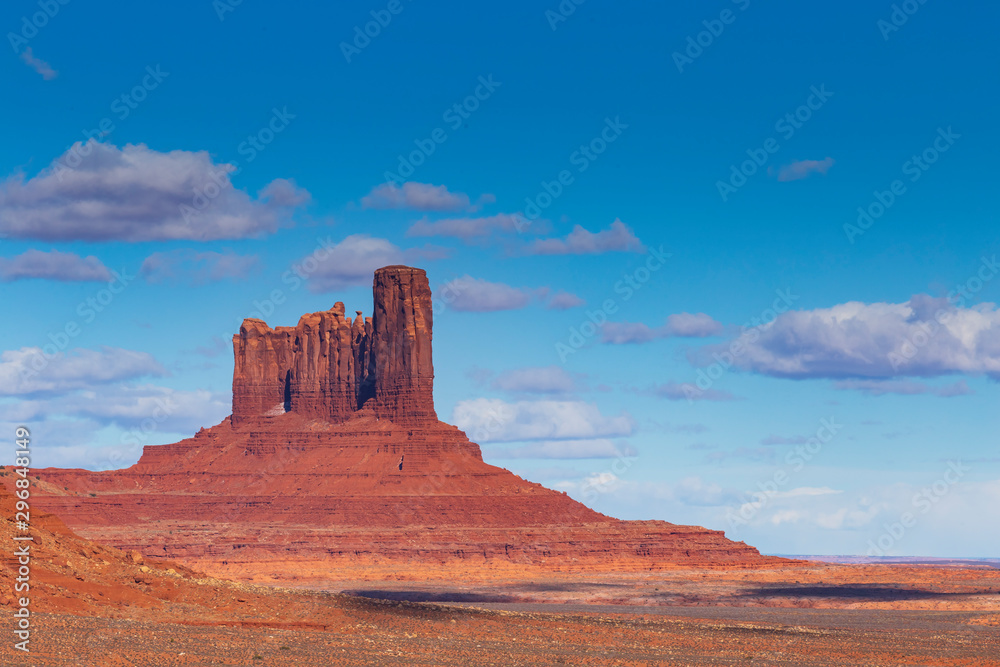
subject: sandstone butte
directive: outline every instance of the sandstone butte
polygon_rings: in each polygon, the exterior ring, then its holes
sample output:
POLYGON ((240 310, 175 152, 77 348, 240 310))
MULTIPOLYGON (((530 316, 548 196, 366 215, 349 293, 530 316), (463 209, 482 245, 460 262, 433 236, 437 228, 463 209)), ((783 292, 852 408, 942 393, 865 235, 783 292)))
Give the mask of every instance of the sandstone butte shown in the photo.
POLYGON ((41 469, 32 502, 53 513, 83 537, 145 556, 171 559, 213 575, 242 580, 300 582, 376 576, 406 576, 406 572, 452 576, 538 572, 656 571, 676 567, 765 567, 789 562, 761 555, 754 547, 727 539, 721 531, 657 521, 623 521, 600 514, 566 496, 484 462, 479 447, 454 426, 438 421, 433 402, 432 325, 431 291, 424 270, 393 265, 375 271, 373 316, 349 318, 341 302, 328 311, 304 315, 296 326, 271 328, 259 319, 246 319, 234 339, 233 414, 221 423, 175 444, 145 447, 139 462, 127 469, 101 472, 73 469, 41 469))

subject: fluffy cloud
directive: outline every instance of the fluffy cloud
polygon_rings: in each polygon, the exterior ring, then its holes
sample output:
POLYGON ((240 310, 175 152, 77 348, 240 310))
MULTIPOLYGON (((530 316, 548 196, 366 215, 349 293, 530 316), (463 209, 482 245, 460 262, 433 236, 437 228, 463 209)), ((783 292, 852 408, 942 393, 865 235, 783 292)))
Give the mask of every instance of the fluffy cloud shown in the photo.
POLYGON ((34 55, 31 47, 26 47, 20 56, 23 62, 24 62, 42 76, 46 80, 51 80, 57 77, 58 73, 46 62, 38 58, 34 55))
POLYGON ((734 366, 760 374, 784 378, 883 379, 905 376, 929 377, 950 374, 986 375, 1000 380, 1000 313, 995 304, 985 303, 969 308, 952 306, 945 300, 918 295, 901 304, 851 302, 829 308, 782 313, 776 320, 757 329, 760 336, 740 338, 744 344, 737 354, 730 354, 728 345, 704 348, 693 355, 693 363, 711 362, 711 353, 729 354, 734 366))
POLYGON ((161 376, 165 374, 163 367, 148 353, 102 346, 101 350, 75 349, 68 353, 47 354, 38 346, 0 352, 0 395, 27 395, 41 393, 58 394, 103 384, 146 376, 161 376))
POLYGON ((706 337, 718 335, 722 332, 723 325, 704 313, 680 313, 668 316, 665 327, 668 335, 676 337, 706 337))
POLYGON ((150 283, 171 282, 185 282, 196 284, 246 278, 260 263, 256 255, 241 255, 230 252, 198 251, 186 249, 179 249, 171 251, 154 253, 145 259, 140 269, 140 274, 150 283))
POLYGON ((823 160, 807 160, 797 161, 781 167, 778 172, 777 180, 784 182, 804 179, 814 173, 826 174, 829 169, 835 162, 832 158, 828 157, 823 160))
POLYGON ((179 391, 163 387, 114 384, 93 387, 54 398, 7 403, 0 401, 0 428, 12 432, 16 425, 30 423, 35 440, 47 444, 36 452, 32 460, 39 467, 79 467, 94 470, 122 468, 138 461, 143 445, 174 441, 178 435, 188 436, 200 428, 217 424, 229 413, 231 404, 228 395, 215 394, 204 390, 179 391))
POLYGON ((636 456, 636 451, 631 447, 627 445, 620 446, 608 439, 588 439, 580 440, 548 441, 529 444, 521 447, 490 450, 486 456, 491 459, 584 459, 631 457, 636 456))
POLYGON ((574 391, 577 387, 576 378, 560 367, 556 366, 547 367, 532 367, 513 370, 502 373, 492 382, 493 388, 505 391, 549 394, 566 393, 574 391))
POLYGON ((98 350, 79 349, 47 356, 39 348, 25 348, 0 353, 0 426, 11 430, 18 424, 29 423, 36 439, 47 443, 34 462, 41 466, 78 466, 94 469, 117 468, 135 462, 144 444, 171 441, 171 433, 188 435, 203 427, 219 423, 230 412, 231 402, 229 394, 218 394, 203 390, 183 391, 155 385, 133 383, 137 378, 166 375, 164 369, 148 353, 105 347, 98 350), (112 436, 118 444, 107 444, 112 436))
POLYGON ((93 256, 81 257, 75 254, 56 251, 45 252, 33 249, 12 258, 0 258, 0 281, 9 282, 26 279, 43 279, 67 282, 103 282, 112 280, 111 273, 101 261, 93 256))
POLYGON ((559 291, 551 296, 546 306, 548 310, 565 310, 585 305, 586 301, 574 294, 563 291, 559 291))
POLYGON ((453 423, 468 433, 471 438, 478 442, 496 442, 529 440, 586 439, 628 436, 634 431, 634 420, 626 411, 616 416, 604 416, 596 405, 579 401, 526 401, 510 403, 497 399, 480 398, 461 401, 455 407, 452 417, 453 423))
POLYGON ((423 211, 454 211, 470 208, 470 200, 467 194, 450 192, 445 185, 435 186, 431 184, 415 182, 406 182, 401 187, 393 183, 387 183, 376 186, 369 194, 362 198, 361 203, 364 208, 379 209, 405 209, 423 211))
POLYGON ((591 254, 600 254, 608 252, 643 252, 645 247, 628 226, 617 219, 607 229, 594 233, 577 224, 567 237, 535 240, 529 247, 529 253, 542 255, 591 254))
POLYGON ((347 237, 339 243, 330 245, 303 259, 300 263, 300 270, 307 274, 310 292, 324 292, 350 286, 370 284, 374 270, 388 265, 413 263, 417 261, 437 259, 443 256, 443 252, 432 248, 404 250, 387 240, 363 234, 355 234, 347 237))
POLYGON ((705 507, 716 507, 732 502, 738 502, 739 495, 736 491, 725 489, 717 483, 706 481, 697 476, 686 477, 674 483, 640 481, 622 478, 608 471, 591 475, 579 481, 562 481, 551 486, 566 490, 570 495, 581 501, 593 501, 601 494, 607 499, 626 500, 634 508, 647 508, 643 513, 647 515, 650 501, 673 501, 682 506, 705 507))
POLYGON ((204 390, 181 391, 159 386, 147 385, 135 386, 117 385, 103 388, 98 391, 90 390, 80 392, 51 401, 49 412, 91 419, 106 425, 114 424, 124 429, 140 427, 152 419, 157 431, 192 434, 202 427, 217 424, 231 412, 231 401, 229 395, 217 394, 204 390))
POLYGON ((537 293, 536 290, 516 288, 502 283, 491 282, 466 275, 448 282, 442 286, 439 298, 450 308, 457 311, 474 312, 489 312, 518 309, 526 306, 537 293))
POLYGON ((605 323, 601 329, 602 342, 608 344, 628 344, 643 343, 660 338, 679 337, 708 337, 718 335, 723 331, 723 325, 704 313, 681 313, 669 315, 663 326, 654 328, 643 323, 613 322, 605 323))
POLYGON ((277 179, 260 191, 256 199, 233 186, 228 177, 237 167, 227 164, 215 164, 207 152, 170 151, 163 154, 140 144, 121 147, 91 141, 85 144, 78 142, 56 161, 32 179, 16 173, 0 185, 0 233, 15 238, 31 238, 52 241, 160 241, 184 239, 201 241, 253 237, 275 232, 297 206, 308 200, 308 194, 287 180, 277 179))

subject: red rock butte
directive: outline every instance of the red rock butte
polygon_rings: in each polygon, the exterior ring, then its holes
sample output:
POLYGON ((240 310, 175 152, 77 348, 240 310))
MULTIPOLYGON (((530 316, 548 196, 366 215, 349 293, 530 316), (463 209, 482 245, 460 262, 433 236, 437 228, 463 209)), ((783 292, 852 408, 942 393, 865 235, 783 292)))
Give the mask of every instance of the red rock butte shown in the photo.
POLYGON ((782 562, 712 530, 657 521, 622 521, 600 514, 566 496, 484 462, 479 447, 454 426, 438 421, 433 405, 432 322, 431 293, 424 270, 391 265, 375 271, 373 317, 348 318, 341 302, 328 311, 304 315, 296 326, 271 328, 259 319, 246 319, 234 339, 233 414, 221 423, 175 444, 145 447, 141 460, 127 469, 103 472, 43 469, 36 504, 55 513, 82 536, 148 556, 170 558, 219 576, 272 581, 341 578, 380 567, 402 572, 437 568, 444 572, 523 571, 526 567, 557 571, 648 571, 680 566, 760 567, 782 562))

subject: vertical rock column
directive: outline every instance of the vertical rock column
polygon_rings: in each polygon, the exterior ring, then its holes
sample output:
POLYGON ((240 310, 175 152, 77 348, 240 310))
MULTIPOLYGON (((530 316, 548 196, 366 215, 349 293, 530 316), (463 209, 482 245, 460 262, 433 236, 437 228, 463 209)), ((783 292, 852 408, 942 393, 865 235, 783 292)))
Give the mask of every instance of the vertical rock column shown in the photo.
POLYGON ((373 331, 371 336, 374 377, 374 395, 373 406, 378 416, 402 425, 417 424, 437 420, 433 402, 432 326, 433 322, 431 293, 425 270, 396 265, 376 270, 373 284, 374 300, 373 331))
POLYGON ((302 415, 337 422, 345 421, 356 409, 356 384, 350 320, 346 319, 344 304, 338 301, 331 310, 304 315, 290 334, 293 338, 293 352, 290 391, 290 410, 302 415))
POLYGON ((284 403, 293 353, 287 337, 278 335, 265 323, 258 319, 246 319, 233 339, 235 362, 233 384, 233 423, 238 425, 250 417, 262 414, 284 403))

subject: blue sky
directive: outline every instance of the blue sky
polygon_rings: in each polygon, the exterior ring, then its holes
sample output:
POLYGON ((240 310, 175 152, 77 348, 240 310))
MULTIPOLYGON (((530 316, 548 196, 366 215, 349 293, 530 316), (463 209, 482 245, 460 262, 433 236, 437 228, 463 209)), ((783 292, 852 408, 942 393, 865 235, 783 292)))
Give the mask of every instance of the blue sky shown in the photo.
POLYGON ((438 300, 435 328, 437 413, 481 442, 487 460, 576 497, 611 515, 707 525, 773 553, 997 556, 1000 483, 995 402, 1000 366, 995 183, 997 84, 996 7, 970 3, 842 3, 819 8, 788 2, 718 1, 679 8, 638 3, 375 3, 299 4, 176 2, 165 8, 54 1, 6 3, 0 13, 9 52, 0 62, 9 97, 0 114, 8 130, 0 157, 0 282, 7 325, 0 332, 0 427, 33 426, 37 464, 107 468, 133 463, 141 445, 175 441, 228 415, 232 366, 230 337, 248 315, 282 326, 339 301, 370 314, 372 269, 398 261, 426 268, 438 300))

